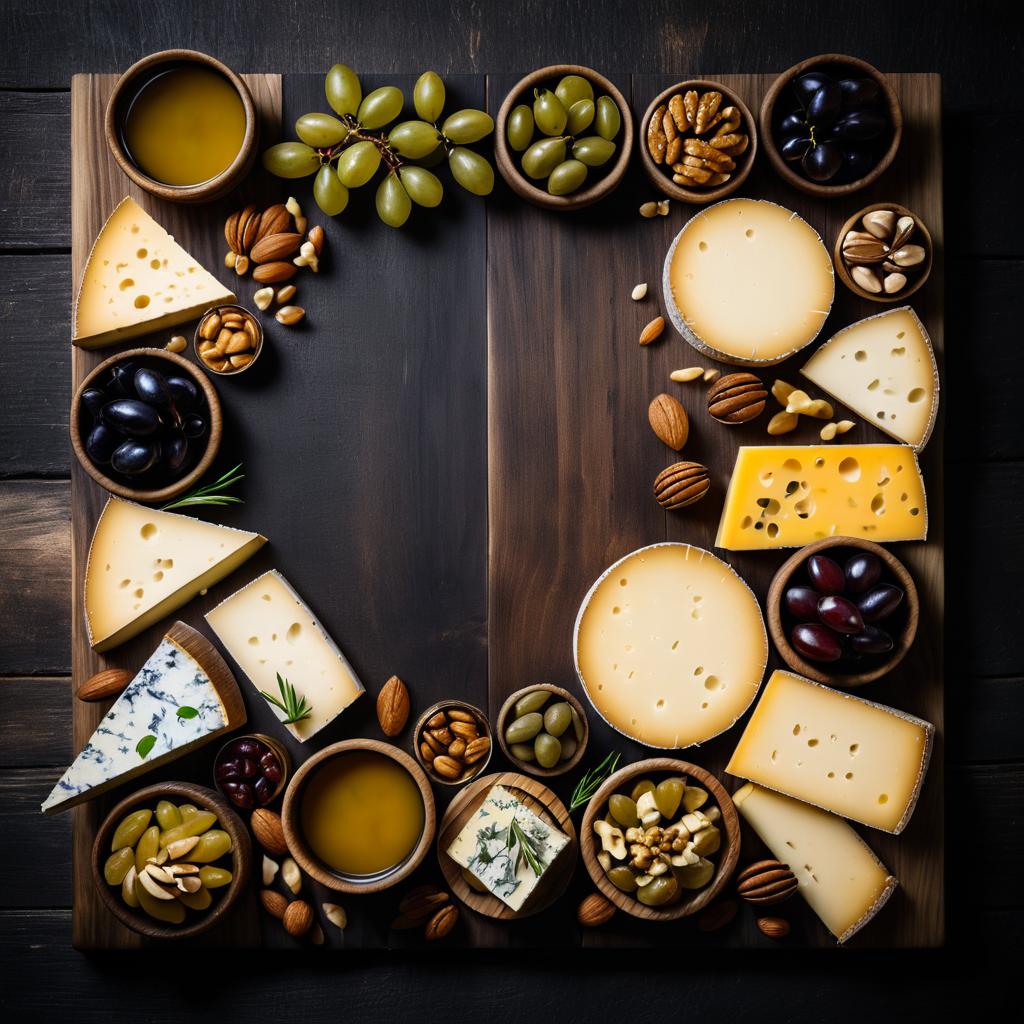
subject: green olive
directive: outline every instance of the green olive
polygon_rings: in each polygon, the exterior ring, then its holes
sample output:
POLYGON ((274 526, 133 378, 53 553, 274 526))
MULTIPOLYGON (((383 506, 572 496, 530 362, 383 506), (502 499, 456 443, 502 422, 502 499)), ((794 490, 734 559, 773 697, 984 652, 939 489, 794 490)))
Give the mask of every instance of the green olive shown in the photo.
POLYGON ((575 104, 582 100, 593 101, 594 95, 593 88, 588 80, 579 75, 571 74, 565 76, 560 80, 555 89, 555 94, 564 107, 568 110, 575 104))
POLYGON ((679 884, 673 874, 666 874, 656 878, 637 890, 637 899, 643 904, 649 906, 661 906, 667 904, 677 896, 679 889, 679 884))
POLYGON ((190 863, 207 863, 215 861, 230 851, 232 846, 231 837, 227 832, 217 829, 211 829, 200 836, 198 844, 189 852, 188 857, 190 863))
POLYGON ((558 764, 561 753, 561 744, 557 738, 541 731, 536 737, 534 744, 534 750, 537 762, 542 768, 551 768, 558 764))
POLYGON ((204 887, 193 893, 176 892, 176 896, 179 901, 191 909, 199 911, 207 909, 212 904, 212 897, 208 889, 204 887))
POLYGON ((535 761, 534 744, 527 742, 515 743, 510 745, 510 751, 514 757, 522 761, 529 763, 535 761))
POLYGON ((232 872, 226 869, 207 864, 199 869, 199 877, 202 884, 206 889, 213 889, 222 887, 230 884, 233 878, 232 872))
POLYGON ((689 813, 701 808, 708 801, 708 794, 704 789, 694 786, 687 786, 683 796, 683 806, 685 811, 689 813))
POLYGON ((533 106, 533 113, 536 126, 545 136, 558 136, 564 131, 567 120, 567 111, 554 92, 547 89, 535 90, 535 98, 533 106))
POLYGON ((615 101, 609 96, 602 96, 596 101, 595 129, 598 135, 610 141, 616 138, 621 126, 621 114, 615 101))
POLYGON ((579 160, 571 159, 558 164, 550 174, 547 185, 547 189, 550 194, 558 196, 570 194, 578 189, 585 181, 588 173, 587 166, 579 160))
POLYGON ((551 695, 550 691, 542 690, 535 690, 525 695, 518 700, 514 706, 513 714, 515 719, 520 718, 525 715, 532 712, 540 711, 551 695))
POLYGON ((530 177, 536 179, 548 177, 555 167, 565 159, 566 149, 566 142, 563 137, 543 139, 532 144, 523 155, 521 162, 524 172, 530 177))
POLYGON ((595 114, 595 105, 591 99, 580 99, 569 108, 566 127, 566 133, 575 136, 583 132, 592 124, 595 114))
POLYGON ((136 869, 140 873, 146 865, 149 859, 157 856, 160 846, 160 827, 152 824, 143 834, 136 846, 134 852, 136 869))
POLYGON ((655 791, 655 784, 649 779, 640 779, 633 787, 630 793, 631 798, 634 802, 638 802, 640 798, 644 793, 655 791))
POLYGON ((616 151, 616 144, 597 135, 584 137, 573 144, 573 154, 575 158, 590 167, 597 167, 602 166, 609 161, 616 151))
POLYGON ((195 805, 186 803, 187 804, 178 805, 178 810, 183 821, 189 819, 199 812, 198 808, 195 805))
POLYGON ((634 892, 637 888, 636 876, 631 869, 623 865, 619 865, 611 868, 607 873, 608 880, 620 890, 626 892, 634 892))
POLYGON ((687 889, 693 890, 702 888, 709 883, 714 873, 715 867, 711 861, 701 859, 697 864, 689 865, 674 869, 673 873, 680 886, 687 889))
POLYGON ((609 810, 618 825, 626 828, 638 827, 640 823, 637 811, 636 802, 624 794, 616 793, 609 798, 609 810))
POLYGON ((153 812, 149 808, 129 813, 118 825, 114 832, 111 843, 111 851, 115 852, 123 847, 134 847, 148 826, 153 816, 153 812))
POLYGON ((525 104, 519 104, 512 110, 507 122, 506 132, 509 144, 513 150, 520 152, 525 151, 532 141, 534 130, 534 120, 531 108, 525 104))
POLYGON ((158 802, 156 809, 156 817, 160 827, 163 830, 169 829, 181 824, 183 820, 181 812, 177 806, 167 800, 162 800, 158 802))
POLYGON ((570 734, 564 735, 560 738, 561 748, 560 760, 564 761, 569 760, 575 755, 578 748, 578 744, 574 736, 570 734))
POLYGON ((582 743, 584 736, 584 724, 583 720, 575 708, 571 708, 572 721, 574 734, 578 743, 582 743))
POLYGON ((214 826, 217 821, 216 815, 209 811, 197 811, 197 813, 184 819, 181 824, 171 829, 163 831, 160 837, 160 846, 165 847, 177 840, 202 834, 214 826))
POLYGON ((684 794, 685 784, 679 778, 668 778, 659 782, 655 790, 655 803, 658 810, 665 818, 672 818, 678 810, 684 794))
POLYGON ((545 731, 551 736, 560 737, 569 727, 571 723, 571 709, 569 704, 563 701, 553 704, 545 710, 543 718, 545 731))
POLYGON ((135 862, 134 854, 130 847, 124 847, 110 855, 104 866, 104 877, 108 885, 116 886, 121 885, 128 872, 135 862))
POLYGON ((506 742, 512 744, 525 742, 533 739, 540 731, 543 725, 543 716, 537 712, 531 712, 515 719, 507 729, 505 735, 506 742))

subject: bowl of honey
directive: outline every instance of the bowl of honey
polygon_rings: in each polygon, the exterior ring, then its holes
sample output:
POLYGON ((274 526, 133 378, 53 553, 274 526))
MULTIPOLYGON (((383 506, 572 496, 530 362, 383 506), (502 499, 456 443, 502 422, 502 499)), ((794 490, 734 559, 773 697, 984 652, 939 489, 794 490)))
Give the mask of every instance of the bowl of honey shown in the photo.
POLYGON ((166 200, 189 203, 206 202, 219 198, 238 185, 252 167, 258 147, 258 120, 251 93, 241 78, 225 65, 209 55, 189 50, 167 50, 147 56, 135 64, 119 77, 106 107, 105 134, 112 155, 126 175, 143 189, 166 200))
POLYGON ((393 745, 370 739, 352 739, 333 744, 308 759, 294 775, 286 790, 282 810, 282 823, 289 852, 303 870, 317 882, 343 894, 380 892, 400 882, 417 868, 431 847, 435 831, 435 806, 429 779, 413 758, 393 745))

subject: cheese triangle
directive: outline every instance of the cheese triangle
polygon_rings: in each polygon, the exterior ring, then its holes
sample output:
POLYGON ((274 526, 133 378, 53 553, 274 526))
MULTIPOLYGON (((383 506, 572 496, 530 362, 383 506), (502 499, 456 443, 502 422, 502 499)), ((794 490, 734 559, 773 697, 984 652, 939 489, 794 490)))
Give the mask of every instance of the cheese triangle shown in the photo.
POLYGON ((158 331, 196 318, 211 306, 234 301, 235 295, 210 274, 131 198, 126 196, 103 225, 88 258, 75 304, 72 341, 78 346, 93 349, 158 331))
POLYGON ((258 534, 209 523, 186 516, 152 509, 111 496, 101 514, 91 542, 85 578, 85 615, 90 643, 96 651, 110 650, 187 603, 198 593, 226 577, 266 543, 266 538, 258 534))

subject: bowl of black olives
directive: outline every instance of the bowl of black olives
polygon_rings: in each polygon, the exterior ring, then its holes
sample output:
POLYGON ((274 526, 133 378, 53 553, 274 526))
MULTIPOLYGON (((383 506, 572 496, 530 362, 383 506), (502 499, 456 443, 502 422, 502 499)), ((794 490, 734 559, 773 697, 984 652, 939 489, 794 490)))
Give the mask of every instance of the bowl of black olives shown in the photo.
POLYGON ((102 362, 85 378, 74 396, 70 417, 71 445, 88 476, 112 493, 136 501, 155 503, 174 499, 195 484, 211 465, 220 447, 222 420, 218 396, 208 377, 187 359, 162 349, 137 348, 116 355, 102 362))
POLYGON ((897 95, 885 77, 871 65, 855 57, 827 53, 799 62, 779 76, 768 90, 761 107, 759 119, 762 144, 776 172, 793 186, 811 195, 834 196, 850 194, 871 184, 892 164, 902 136, 902 112, 897 95))
POLYGON ((792 670, 812 680, 841 687, 860 686, 882 677, 900 663, 912 644, 916 634, 920 610, 918 594, 910 573, 894 555, 878 544, 858 538, 830 536, 801 548, 782 565, 771 582, 766 602, 769 630, 779 654, 792 670))

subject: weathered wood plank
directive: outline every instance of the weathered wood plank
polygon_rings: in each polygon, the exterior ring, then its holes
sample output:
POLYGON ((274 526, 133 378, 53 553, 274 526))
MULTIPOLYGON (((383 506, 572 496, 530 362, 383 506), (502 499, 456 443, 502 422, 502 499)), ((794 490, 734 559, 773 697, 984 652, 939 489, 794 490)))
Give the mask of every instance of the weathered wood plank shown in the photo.
POLYGON ((0 678, 0 705, 5 709, 0 721, 0 769, 57 765, 67 765, 72 757, 71 723, 69 709, 70 680, 66 677, 42 676, 27 678, 0 678))

